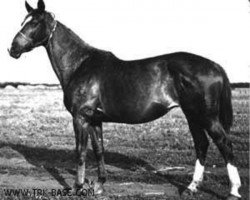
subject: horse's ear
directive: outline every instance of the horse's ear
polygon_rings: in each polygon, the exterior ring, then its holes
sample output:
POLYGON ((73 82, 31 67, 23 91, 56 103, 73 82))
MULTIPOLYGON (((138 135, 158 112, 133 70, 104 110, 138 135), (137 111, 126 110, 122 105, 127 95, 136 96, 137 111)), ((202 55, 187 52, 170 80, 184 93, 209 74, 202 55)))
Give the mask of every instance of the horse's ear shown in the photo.
POLYGON ((25 6, 28 13, 29 13, 34 10, 28 3, 29 2, 25 1, 25 6))
POLYGON ((40 11, 44 11, 45 9, 45 5, 43 0, 39 0, 38 3, 38 10, 40 11))

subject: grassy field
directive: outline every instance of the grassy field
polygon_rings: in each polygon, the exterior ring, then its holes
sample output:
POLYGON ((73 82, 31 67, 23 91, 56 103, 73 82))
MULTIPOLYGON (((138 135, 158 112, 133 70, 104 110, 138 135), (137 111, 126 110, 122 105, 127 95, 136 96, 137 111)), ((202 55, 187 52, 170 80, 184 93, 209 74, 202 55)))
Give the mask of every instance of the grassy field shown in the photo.
MULTIPOLYGON (((176 108, 165 116, 153 122, 139 125, 114 124, 110 123, 104 124, 104 142, 106 151, 105 156, 106 167, 108 175, 105 194, 100 199, 210 199, 224 199, 229 191, 229 183, 224 163, 215 145, 210 142, 210 146, 206 163, 206 170, 204 182, 198 193, 194 196, 181 194, 192 178, 193 168, 195 161, 195 153, 191 136, 184 116, 180 109, 176 108)), ((0 90, 0 199, 18 199, 17 197, 7 197, 3 189, 23 188, 27 189, 39 188, 48 190, 72 186, 74 181, 75 170, 74 159, 74 149, 75 143, 71 115, 64 109, 61 90, 55 87, 51 88, 23 86, 17 89, 10 87, 0 90)), ((249 89, 233 89, 233 96, 234 122, 230 136, 234 145, 234 150, 243 185, 240 191, 244 200, 249 200, 249 101, 250 93, 249 89)), ((96 173, 96 165, 92 150, 89 146, 87 160, 87 175, 90 180, 95 179, 96 173)), ((76 199, 76 197, 54 197, 49 192, 42 196, 19 197, 19 199, 76 199)))

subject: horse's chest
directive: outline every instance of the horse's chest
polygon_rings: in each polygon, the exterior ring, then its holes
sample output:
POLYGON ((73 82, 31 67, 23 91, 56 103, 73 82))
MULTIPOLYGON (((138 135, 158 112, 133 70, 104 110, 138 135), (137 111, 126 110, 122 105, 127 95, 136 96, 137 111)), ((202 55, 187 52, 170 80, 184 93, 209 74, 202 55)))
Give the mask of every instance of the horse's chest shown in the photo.
POLYGON ((87 108, 94 110, 96 107, 98 103, 99 89, 99 84, 95 81, 89 81, 91 82, 81 84, 76 87, 70 87, 68 91, 65 98, 68 101, 65 101, 67 105, 65 106, 68 107, 69 107, 71 112, 79 112, 87 108))

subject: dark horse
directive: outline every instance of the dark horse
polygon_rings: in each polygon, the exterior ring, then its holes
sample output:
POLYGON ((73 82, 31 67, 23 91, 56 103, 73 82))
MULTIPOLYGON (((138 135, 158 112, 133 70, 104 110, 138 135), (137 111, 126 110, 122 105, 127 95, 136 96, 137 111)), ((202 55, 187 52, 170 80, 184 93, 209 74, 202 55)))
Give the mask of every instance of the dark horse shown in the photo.
POLYGON ((104 166, 104 152, 102 130, 102 122, 112 122, 133 124, 149 122, 162 116, 176 106, 180 106, 187 119, 194 142, 197 158, 193 180, 187 188, 195 193, 203 178, 204 164, 209 143, 207 138, 208 134, 217 146, 226 162, 231 186, 231 191, 229 199, 237 199, 241 197, 237 190, 241 184, 237 168, 234 165, 234 158, 232 150, 232 144, 227 135, 232 124, 232 113, 231 94, 229 81, 223 69, 217 64, 205 58, 192 54, 183 52, 168 54, 146 59, 131 61, 124 61, 117 58, 112 53, 94 48, 88 45, 67 27, 55 20, 53 15, 45 10, 44 0, 38 0, 38 9, 33 9, 26 1, 26 8, 28 12, 21 30, 15 37, 9 52, 12 57, 19 58, 23 52, 27 52, 38 46, 44 46, 64 92, 64 103, 67 109, 72 115, 76 141, 77 171, 75 187, 82 188, 85 181, 85 166, 88 137, 90 136, 93 148, 98 164, 98 180, 95 184, 95 192, 100 194, 103 190, 103 184, 106 180, 106 174, 104 166))

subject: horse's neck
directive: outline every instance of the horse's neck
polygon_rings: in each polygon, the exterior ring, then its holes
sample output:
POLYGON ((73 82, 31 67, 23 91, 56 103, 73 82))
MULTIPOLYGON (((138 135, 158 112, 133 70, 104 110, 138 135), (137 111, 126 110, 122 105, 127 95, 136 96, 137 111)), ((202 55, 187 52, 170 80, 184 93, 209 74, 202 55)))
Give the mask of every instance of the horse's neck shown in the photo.
POLYGON ((55 31, 46 48, 47 52, 53 68, 60 82, 63 89, 66 87, 72 75, 76 70, 83 62, 85 60, 89 57, 89 55, 91 48, 85 43, 74 33, 59 22, 57 22, 57 26, 55 31))

